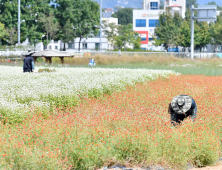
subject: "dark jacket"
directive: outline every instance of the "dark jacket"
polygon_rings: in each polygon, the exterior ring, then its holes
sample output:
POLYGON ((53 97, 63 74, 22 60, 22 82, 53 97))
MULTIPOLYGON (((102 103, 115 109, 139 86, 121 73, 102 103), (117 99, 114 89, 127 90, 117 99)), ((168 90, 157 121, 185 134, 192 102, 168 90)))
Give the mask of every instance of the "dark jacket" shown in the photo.
POLYGON ((34 63, 34 60, 32 56, 26 56, 23 61, 24 61, 23 66, 23 70, 26 71, 33 71, 34 69, 32 63, 33 61, 34 63))

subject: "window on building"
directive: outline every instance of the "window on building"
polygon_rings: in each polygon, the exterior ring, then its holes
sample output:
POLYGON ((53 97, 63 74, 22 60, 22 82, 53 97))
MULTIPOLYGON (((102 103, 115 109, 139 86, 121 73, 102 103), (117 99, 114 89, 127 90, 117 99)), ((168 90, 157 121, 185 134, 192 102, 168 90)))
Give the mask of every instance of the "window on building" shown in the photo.
POLYGON ((146 37, 141 37, 141 41, 146 41, 146 37))
POLYGON ((157 27, 155 26, 159 25, 159 21, 157 20, 149 20, 149 27, 157 27))
POLYGON ((153 10, 158 10, 158 2, 150 2, 150 9, 153 10))
POLYGON ((149 38, 149 41, 153 41, 153 38, 149 38))
POLYGON ((175 1, 177 0, 173 0, 171 1, 175 1))
POLYGON ((146 27, 146 20, 144 19, 136 19, 136 27, 146 27))
POLYGON ((58 46, 55 46, 56 51, 58 48, 58 46))
POLYGON ((69 43, 68 46, 69 49, 73 48, 72 47, 72 43, 69 43))
POLYGON ((100 44, 101 43, 95 43, 95 49, 98 50, 99 50, 100 44))
POLYGON ((53 47, 49 46, 49 49, 52 50, 52 48, 53 47))
POLYGON ((82 43, 83 49, 87 49, 87 43, 82 43))
POLYGON ((147 34, 140 34, 141 41, 146 41, 147 39, 147 34))

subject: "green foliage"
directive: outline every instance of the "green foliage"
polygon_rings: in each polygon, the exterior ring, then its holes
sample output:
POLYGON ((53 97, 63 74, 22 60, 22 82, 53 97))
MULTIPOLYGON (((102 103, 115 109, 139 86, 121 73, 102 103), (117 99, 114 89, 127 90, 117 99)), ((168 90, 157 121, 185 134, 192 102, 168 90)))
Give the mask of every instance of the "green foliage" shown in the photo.
POLYGON ((7 36, 7 32, 6 32, 4 24, 0 23, 0 42, 5 36, 6 34, 7 36))
POLYGON ((205 5, 217 5, 217 10, 222 10, 222 7, 218 5, 215 1, 210 1, 212 2, 209 2, 205 5))
POLYGON ((118 29, 117 31, 118 25, 114 24, 116 23, 109 23, 108 25, 106 21, 103 21, 103 25, 104 31, 103 31, 109 42, 110 41, 113 48, 114 46, 115 39, 118 33, 118 29))
POLYGON ((65 43, 69 43, 69 42, 74 40, 75 34, 74 29, 73 31, 72 23, 71 25, 69 18, 65 25, 60 31, 61 35, 60 33, 61 37, 60 37, 61 39, 64 43, 64 52, 65 50, 65 43))
POLYGON ((51 10, 48 14, 42 14, 41 18, 40 16, 39 18, 39 22, 42 26, 44 32, 46 32, 47 42, 46 44, 48 44, 48 38, 49 38, 51 39, 49 40, 54 39, 56 38, 56 34, 59 30, 59 26, 60 28, 59 24, 54 16, 53 10, 52 12, 51 10))
POLYGON ((56 9, 56 16, 58 20, 61 27, 60 33, 59 34, 58 39, 64 39, 67 30, 63 28, 66 27, 69 29, 69 32, 73 31, 74 36, 68 36, 73 38, 68 41, 66 39, 66 43, 72 40, 73 42, 74 38, 79 37, 80 39, 80 43, 83 37, 88 38, 86 37, 91 37, 98 34, 98 27, 100 24, 99 18, 100 18, 99 10, 99 6, 95 1, 87 0, 57 0, 54 2, 58 4, 58 5, 56 9), (70 22, 70 24, 67 24, 68 19, 70 22), (71 29, 72 26, 72 31, 71 29))
POLYGON ((217 47, 220 45, 222 45, 222 38, 221 40, 222 34, 222 25, 221 27, 222 21, 222 16, 219 15, 217 18, 217 22, 215 23, 211 23, 210 26, 210 31, 209 31, 211 35, 212 38, 211 43, 215 48, 214 52, 215 51, 217 51, 217 47))
POLYGON ((155 36, 159 38, 158 42, 156 37, 156 40, 154 37, 154 41, 159 45, 160 42, 163 42, 164 45, 167 50, 169 46, 178 46, 180 41, 179 36, 180 32, 180 28, 182 24, 183 20, 179 13, 175 13, 173 17, 170 13, 164 13, 160 15, 159 20, 159 24, 155 30, 155 36))
MULTIPOLYGON (((41 16, 42 13, 48 12, 51 7, 49 4, 51 2, 48 0, 34 0, 36 1, 28 0, 21 0, 21 20, 25 20, 25 22, 21 23, 20 27, 21 35, 21 42, 25 41, 28 37, 31 43, 32 44, 36 44, 41 37, 43 33, 42 34, 43 31, 41 25, 38 24, 37 17, 41 16)), ((1 13, 0 18, 0 22, 4 23, 6 28, 10 34, 7 36, 8 41, 4 40, 3 44, 9 44, 13 45, 18 42, 17 41, 16 35, 17 37, 18 18, 18 1, 16 0, 3 0, 0 5, 1 13)))
POLYGON ((133 8, 116 8, 117 10, 112 16, 112 17, 117 18, 118 18, 118 24, 122 25, 126 25, 131 23, 132 25, 133 15, 133 8))
POLYGON ((197 38, 196 39, 194 43, 195 47, 201 50, 199 51, 201 52, 202 47, 204 47, 211 42, 211 38, 209 30, 209 26, 207 22, 196 22, 195 25, 195 30, 197 38))
POLYGON ((187 8, 191 8, 192 4, 193 5, 197 6, 198 4, 197 5, 197 0, 186 0, 186 6, 187 8))
POLYGON ((137 36, 138 38, 138 33, 134 32, 133 29, 133 25, 131 24, 127 24, 129 25, 122 25, 118 27, 118 36, 115 37, 115 44, 118 48, 122 49, 124 47, 126 50, 126 46, 127 44, 132 45, 136 45, 134 44, 138 45, 138 41, 137 36))
POLYGON ((7 41, 10 45, 14 45, 17 39, 18 39, 18 35, 16 29, 16 27, 11 27, 13 28, 6 28, 7 36, 7 41))
POLYGON ((180 31, 179 37, 180 43, 181 46, 186 47, 190 47, 191 41, 191 31, 190 22, 186 20, 182 23, 182 25, 180 31))
POLYGON ((135 39, 134 43, 133 41, 134 47, 134 49, 140 49, 141 45, 141 39, 138 35, 135 39))

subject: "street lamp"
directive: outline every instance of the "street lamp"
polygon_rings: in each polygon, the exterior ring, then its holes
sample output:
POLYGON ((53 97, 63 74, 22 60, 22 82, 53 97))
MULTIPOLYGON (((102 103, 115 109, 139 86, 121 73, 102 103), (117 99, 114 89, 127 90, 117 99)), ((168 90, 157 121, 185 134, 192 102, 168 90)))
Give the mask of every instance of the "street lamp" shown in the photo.
POLYGON ((20 24, 23 22, 25 22, 25 20, 22 20, 20 23, 20 0, 18 0, 18 45, 20 45, 20 24))
POLYGON ((102 20, 101 22, 102 12, 102 0, 100 0, 100 52, 102 48, 101 39, 102 33, 101 28, 102 20))

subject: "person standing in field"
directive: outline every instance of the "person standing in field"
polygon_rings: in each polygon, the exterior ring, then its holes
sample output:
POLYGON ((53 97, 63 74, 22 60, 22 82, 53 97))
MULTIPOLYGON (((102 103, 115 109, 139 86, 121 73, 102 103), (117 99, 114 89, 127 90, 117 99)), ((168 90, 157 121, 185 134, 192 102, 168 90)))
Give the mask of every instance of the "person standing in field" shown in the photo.
POLYGON ((118 53, 119 51, 119 56, 121 56, 121 49, 119 47, 118 53))
POLYGON ((34 60, 32 56, 30 56, 34 53, 30 51, 32 50, 29 50, 27 54, 24 58, 23 63, 23 72, 33 72, 35 68, 34 65, 34 60))
POLYGON ((175 97, 174 97, 169 105, 168 112, 170 115, 171 113, 171 123, 175 126, 176 124, 180 124, 185 118, 189 117, 194 121, 196 119, 197 107, 195 102, 193 98, 187 95, 179 95, 175 97))

